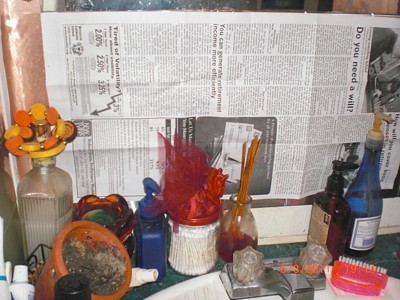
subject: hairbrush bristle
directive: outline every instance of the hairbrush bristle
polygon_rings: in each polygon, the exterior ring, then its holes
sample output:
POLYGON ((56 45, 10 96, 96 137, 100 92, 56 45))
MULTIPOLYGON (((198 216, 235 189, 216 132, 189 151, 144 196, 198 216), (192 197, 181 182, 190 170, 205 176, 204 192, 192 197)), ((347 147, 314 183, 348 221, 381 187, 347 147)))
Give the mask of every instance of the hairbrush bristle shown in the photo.
POLYGON ((386 274, 387 273, 387 269, 382 267, 376 266, 373 264, 369 264, 365 262, 360 261, 352 258, 341 256, 340 255, 339 260, 341 262, 363 268, 369 271, 374 272, 386 274))

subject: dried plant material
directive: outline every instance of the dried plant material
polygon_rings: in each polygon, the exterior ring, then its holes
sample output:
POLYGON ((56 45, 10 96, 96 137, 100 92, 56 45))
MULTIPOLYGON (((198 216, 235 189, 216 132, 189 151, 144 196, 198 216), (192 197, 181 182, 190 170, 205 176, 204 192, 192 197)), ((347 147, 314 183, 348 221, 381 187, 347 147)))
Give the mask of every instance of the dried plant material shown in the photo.
POLYGON ((126 271, 124 260, 124 257, 115 254, 114 247, 102 242, 95 243, 93 246, 89 246, 78 239, 70 239, 64 243, 63 250, 63 257, 69 273, 80 273, 84 275, 89 279, 92 291, 95 295, 104 296, 114 294, 120 287, 124 280, 124 275, 126 271))

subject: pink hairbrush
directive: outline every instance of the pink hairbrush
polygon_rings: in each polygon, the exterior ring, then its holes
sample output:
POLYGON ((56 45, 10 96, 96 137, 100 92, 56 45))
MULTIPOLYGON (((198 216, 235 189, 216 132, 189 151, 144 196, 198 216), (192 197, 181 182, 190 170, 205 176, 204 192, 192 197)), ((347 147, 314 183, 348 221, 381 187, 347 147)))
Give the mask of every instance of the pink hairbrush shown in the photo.
POLYGON ((354 259, 344 257, 340 256, 339 260, 335 261, 332 269, 331 282, 336 288, 352 293, 360 295, 376 296, 380 295, 381 290, 385 288, 387 284, 388 278, 386 269, 358 261, 354 259))

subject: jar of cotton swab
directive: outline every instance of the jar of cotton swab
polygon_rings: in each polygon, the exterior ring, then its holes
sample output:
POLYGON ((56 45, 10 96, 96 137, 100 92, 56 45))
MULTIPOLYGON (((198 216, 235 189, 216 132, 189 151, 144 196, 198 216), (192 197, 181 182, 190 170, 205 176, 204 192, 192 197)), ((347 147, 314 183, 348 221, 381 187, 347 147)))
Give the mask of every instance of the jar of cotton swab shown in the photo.
POLYGON ((213 269, 217 262, 218 258, 219 218, 219 213, 213 218, 208 218, 194 222, 186 221, 185 224, 177 222, 170 218, 168 222, 170 235, 170 243, 168 260, 171 267, 177 272, 182 274, 191 276, 204 274, 213 269))
POLYGON ((210 167, 208 155, 196 145, 183 139, 176 134, 173 145, 160 134, 161 141, 165 149, 165 168, 160 185, 162 189, 161 193, 153 198, 154 203, 161 203, 160 207, 164 207, 169 219, 169 238, 170 242, 168 260, 171 267, 176 271, 185 275, 199 275, 207 273, 214 267, 218 259, 217 247, 219 234, 219 221, 222 214, 222 207, 221 198, 224 192, 225 184, 228 175, 224 175, 222 169, 210 167))

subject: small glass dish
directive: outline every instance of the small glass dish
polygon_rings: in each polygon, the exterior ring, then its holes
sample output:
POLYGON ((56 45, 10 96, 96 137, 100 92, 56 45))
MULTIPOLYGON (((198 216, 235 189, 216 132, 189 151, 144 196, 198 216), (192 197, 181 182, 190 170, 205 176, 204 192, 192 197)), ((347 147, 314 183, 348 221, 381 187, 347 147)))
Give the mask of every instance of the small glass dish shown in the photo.
POLYGON ((120 240, 124 245, 130 257, 132 256, 134 248, 133 228, 134 226, 134 215, 125 198, 117 194, 111 194, 103 198, 98 197, 94 195, 89 195, 82 197, 74 208, 72 220, 74 221, 83 220, 92 221, 102 225, 112 231, 120 240))

